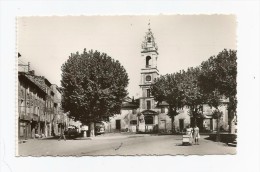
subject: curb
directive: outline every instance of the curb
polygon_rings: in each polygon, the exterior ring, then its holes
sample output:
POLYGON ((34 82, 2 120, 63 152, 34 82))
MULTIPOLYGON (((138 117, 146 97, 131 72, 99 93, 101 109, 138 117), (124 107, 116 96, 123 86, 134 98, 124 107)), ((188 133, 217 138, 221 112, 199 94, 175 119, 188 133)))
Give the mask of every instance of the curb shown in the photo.
POLYGON ((111 137, 113 136, 98 137, 93 137, 79 138, 74 139, 76 140, 105 140, 116 139, 129 138, 144 137, 146 136, 142 135, 131 135, 129 136, 115 136, 111 137))

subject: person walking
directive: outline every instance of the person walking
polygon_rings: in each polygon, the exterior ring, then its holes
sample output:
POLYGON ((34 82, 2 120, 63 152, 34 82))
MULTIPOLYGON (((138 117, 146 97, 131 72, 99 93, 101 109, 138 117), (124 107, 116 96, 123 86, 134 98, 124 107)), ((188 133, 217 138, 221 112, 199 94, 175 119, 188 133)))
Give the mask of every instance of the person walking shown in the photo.
POLYGON ((193 137, 195 142, 195 146, 196 144, 199 145, 199 137, 200 139, 199 129, 196 124, 193 130, 194 130, 194 134, 193 137))
POLYGON ((59 138, 58 140, 59 142, 62 137, 66 142, 65 130, 63 125, 61 128, 61 133, 59 138))

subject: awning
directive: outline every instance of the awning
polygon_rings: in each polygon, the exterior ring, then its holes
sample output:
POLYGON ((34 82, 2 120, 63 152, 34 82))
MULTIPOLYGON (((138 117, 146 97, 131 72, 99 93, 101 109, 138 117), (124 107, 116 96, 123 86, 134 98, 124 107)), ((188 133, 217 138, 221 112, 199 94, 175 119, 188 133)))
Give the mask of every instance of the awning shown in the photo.
POLYGON ((143 115, 158 115, 158 112, 151 110, 145 110, 141 112, 143 115))

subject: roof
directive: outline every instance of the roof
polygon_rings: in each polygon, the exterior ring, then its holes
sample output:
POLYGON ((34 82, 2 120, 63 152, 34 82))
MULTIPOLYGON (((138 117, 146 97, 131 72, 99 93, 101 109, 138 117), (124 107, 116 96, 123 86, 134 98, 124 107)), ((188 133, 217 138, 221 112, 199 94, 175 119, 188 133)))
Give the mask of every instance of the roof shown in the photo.
POLYGON ((26 79, 42 92, 45 94, 46 94, 44 87, 40 86, 42 85, 38 83, 36 79, 35 81, 35 79, 32 75, 22 72, 20 72, 18 73, 20 77, 22 77, 26 79))
POLYGON ((126 102, 122 104, 122 108, 125 109, 137 109, 138 107, 138 105, 134 103, 130 102, 126 102))
MULTIPOLYGON (((45 92, 45 94, 47 89, 45 88, 50 88, 51 84, 44 76, 38 76, 28 73, 22 72, 18 72, 19 74, 24 76, 29 80, 35 84, 37 86, 44 92, 45 92)), ((55 92, 51 91, 52 94, 55 94, 53 93, 55 92)))
POLYGON ((37 86, 38 84, 38 88, 39 87, 45 92, 46 92, 45 89, 46 91, 46 86, 44 82, 44 77, 32 75, 25 75, 27 76, 32 80, 34 81, 37 86))
POLYGON ((157 107, 162 107, 169 106, 169 104, 165 101, 161 101, 163 102, 159 102, 157 105, 157 107))
POLYGON ((133 100, 128 96, 124 98, 123 101, 124 102, 131 102, 133 100))

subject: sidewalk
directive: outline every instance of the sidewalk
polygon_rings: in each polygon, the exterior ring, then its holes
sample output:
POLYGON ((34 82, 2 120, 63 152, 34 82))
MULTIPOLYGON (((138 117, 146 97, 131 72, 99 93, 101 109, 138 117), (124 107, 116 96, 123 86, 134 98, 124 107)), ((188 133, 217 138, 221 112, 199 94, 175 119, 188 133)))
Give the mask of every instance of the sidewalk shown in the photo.
POLYGON ((37 138, 32 138, 26 139, 18 140, 18 144, 20 144, 32 141, 39 140, 43 140, 47 139, 45 140, 50 139, 55 139, 59 136, 47 136, 49 137, 37 138))

